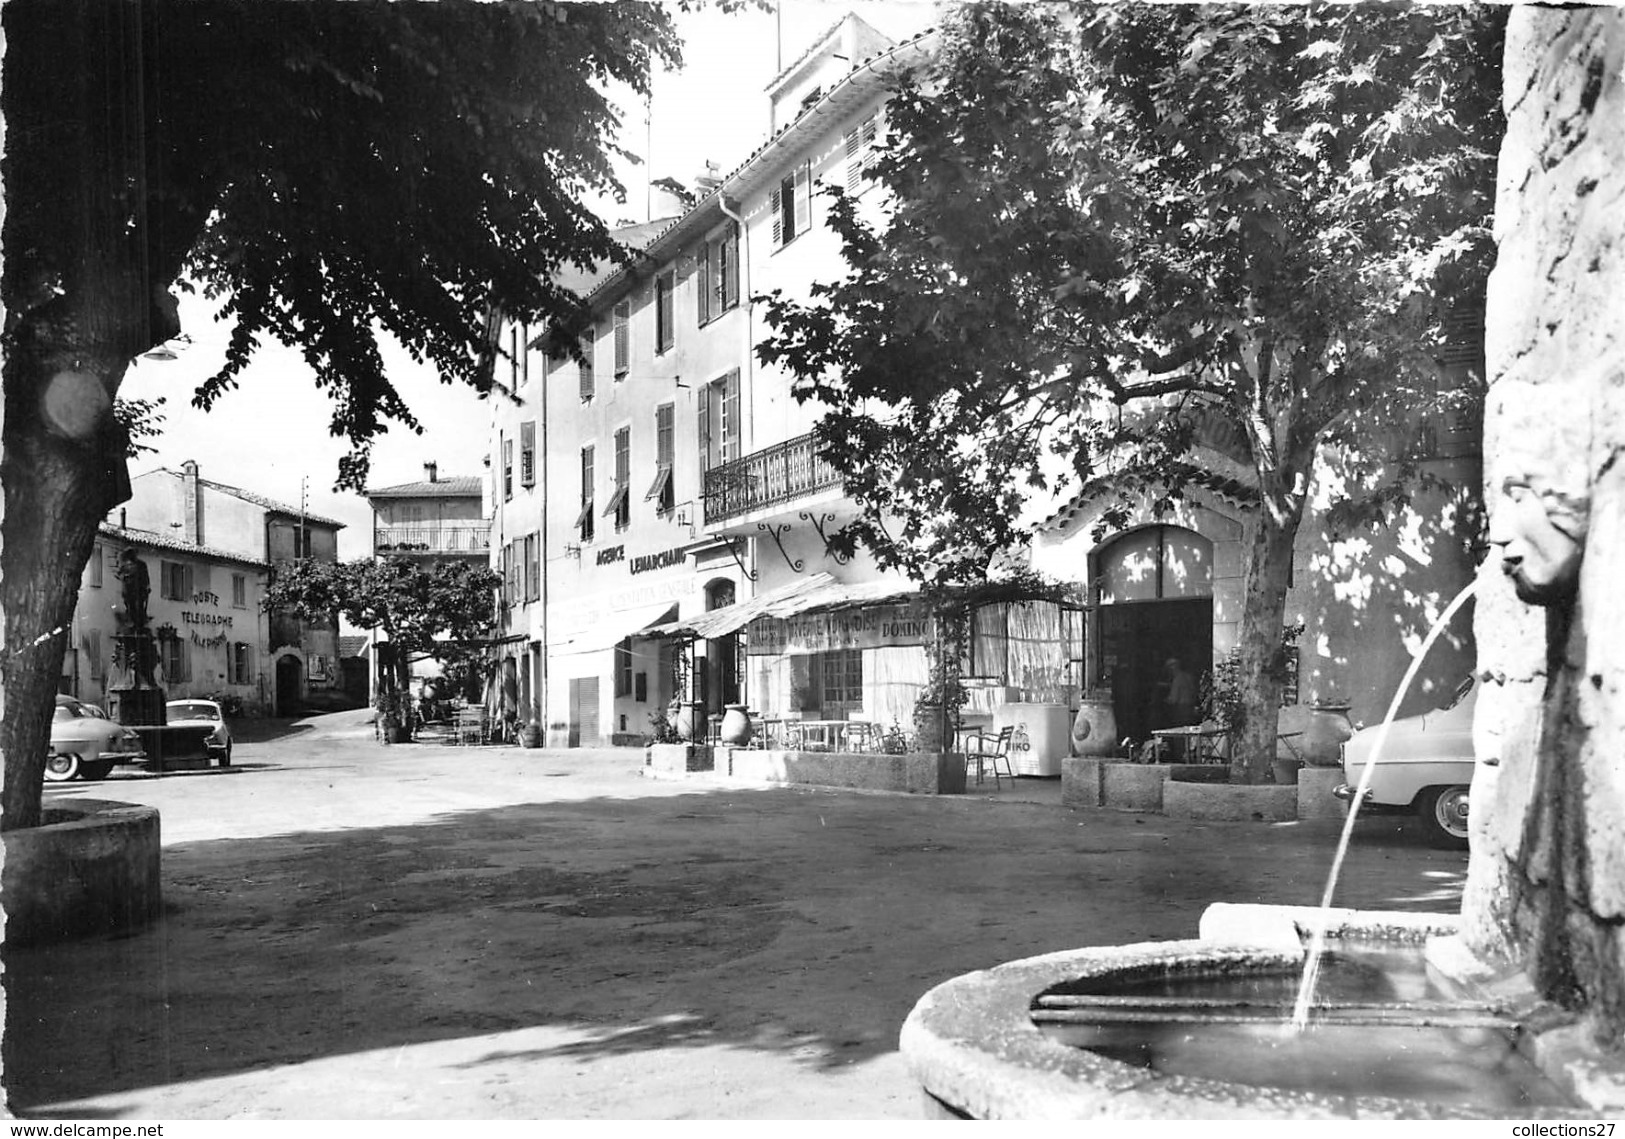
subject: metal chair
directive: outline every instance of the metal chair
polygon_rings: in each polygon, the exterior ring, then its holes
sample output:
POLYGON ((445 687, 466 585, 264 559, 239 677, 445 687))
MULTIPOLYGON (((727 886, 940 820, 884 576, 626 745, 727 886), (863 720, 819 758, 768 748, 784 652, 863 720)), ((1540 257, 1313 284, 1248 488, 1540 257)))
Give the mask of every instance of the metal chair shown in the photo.
POLYGON ((976 732, 966 736, 964 742, 967 776, 974 760, 976 767, 976 783, 982 783, 984 778, 984 763, 994 773, 996 790, 1000 788, 1000 762, 1004 763, 1002 775, 1015 779, 1010 763, 1009 756, 1014 730, 1014 726, 1005 726, 996 733, 976 732))
POLYGON ((487 742, 487 723, 484 709, 480 707, 465 707, 457 710, 456 716, 454 741, 458 744, 483 744, 487 742))

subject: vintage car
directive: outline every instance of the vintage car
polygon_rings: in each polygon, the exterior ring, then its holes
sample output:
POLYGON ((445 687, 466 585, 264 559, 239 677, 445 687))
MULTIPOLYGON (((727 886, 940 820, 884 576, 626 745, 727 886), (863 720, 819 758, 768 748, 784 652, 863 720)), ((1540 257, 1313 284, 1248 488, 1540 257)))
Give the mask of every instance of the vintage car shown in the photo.
POLYGON ((109 719, 100 708, 66 695, 57 695, 55 704, 45 776, 46 781, 63 782, 77 778, 97 780, 106 778, 115 764, 138 762, 146 758, 143 745, 137 733, 109 719))
POLYGON ((1472 729, 1476 690, 1471 676, 1458 686, 1453 699, 1445 708, 1395 720, 1374 766, 1370 760, 1381 726, 1362 727, 1342 746, 1342 762, 1345 782, 1333 791, 1339 798, 1352 800, 1366 766, 1373 767, 1360 808, 1362 812, 1414 812, 1421 820, 1429 843, 1440 848, 1465 848, 1467 844, 1468 795, 1474 768, 1472 729))
POLYGON ((210 729, 203 740, 209 757, 217 760, 220 766, 227 766, 231 763, 232 751, 232 736, 221 705, 214 700, 188 698, 166 702, 166 720, 169 726, 186 725, 208 725, 210 729))

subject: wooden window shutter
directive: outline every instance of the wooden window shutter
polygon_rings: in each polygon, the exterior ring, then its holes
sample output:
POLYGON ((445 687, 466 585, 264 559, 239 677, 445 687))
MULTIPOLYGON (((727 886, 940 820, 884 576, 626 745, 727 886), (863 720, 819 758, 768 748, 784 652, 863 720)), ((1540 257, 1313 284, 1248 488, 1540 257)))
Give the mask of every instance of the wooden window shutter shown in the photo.
POLYGON ((795 176, 795 227, 797 235, 807 232, 811 226, 811 165, 809 161, 797 169, 795 176))
POLYGON ((739 228, 737 223, 730 222, 720 246, 722 261, 721 269, 722 279, 720 286, 721 303, 724 309, 732 307, 738 303, 739 285, 739 228))
POLYGON ((733 461, 740 457, 741 434, 739 417, 740 399, 740 374, 738 369, 734 369, 726 376, 724 387, 722 416, 723 424, 723 462, 733 461))
POLYGON ((702 242, 697 260, 697 320, 703 324, 710 318, 710 280, 711 274, 709 265, 711 244, 702 242))
POLYGON ((697 447, 702 471, 712 466, 711 452, 710 404, 711 384, 699 386, 696 394, 697 398, 696 418, 697 422, 697 447))
POLYGON ((623 301, 615 306, 613 317, 614 322, 613 339, 614 363, 614 374, 617 379, 624 377, 629 370, 629 337, 630 303, 623 301))
POLYGON ((855 128, 845 133, 845 157, 847 164, 846 188, 848 193, 856 193, 860 184, 860 178, 863 165, 860 160, 861 142, 861 128, 855 128))
POLYGON ((780 189, 776 188, 770 193, 770 207, 772 218, 772 243, 776 246, 783 244, 782 198, 780 189))
POLYGON ((587 401, 593 398, 595 391, 594 358, 594 342, 590 333, 588 338, 583 341, 581 345, 583 360, 579 367, 579 393, 581 401, 587 401))

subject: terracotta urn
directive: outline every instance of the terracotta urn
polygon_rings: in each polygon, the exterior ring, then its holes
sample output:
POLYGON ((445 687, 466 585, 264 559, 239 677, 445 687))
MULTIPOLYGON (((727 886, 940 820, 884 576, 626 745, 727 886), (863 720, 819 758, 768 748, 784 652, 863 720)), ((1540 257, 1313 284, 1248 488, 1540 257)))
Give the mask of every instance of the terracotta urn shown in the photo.
POLYGON ((1354 729, 1349 717, 1351 705, 1338 702, 1317 702, 1312 708, 1312 713, 1304 733, 1302 749, 1305 764, 1311 766, 1331 767, 1340 764, 1340 745, 1351 737, 1354 729))
POLYGON ((745 746, 753 735, 754 727, 745 704, 728 704, 720 726, 719 737, 723 744, 738 747, 745 746))
POLYGON ((1072 754, 1079 756, 1110 756, 1117 752, 1117 732, 1114 712, 1111 699, 1103 697, 1091 697, 1082 701, 1070 733, 1072 754))
POLYGON ((696 703, 677 701, 673 701, 669 708, 669 715, 674 725, 679 738, 685 742, 695 742, 697 735, 700 742, 704 741, 703 729, 696 734, 696 724, 703 724, 703 706, 696 703))

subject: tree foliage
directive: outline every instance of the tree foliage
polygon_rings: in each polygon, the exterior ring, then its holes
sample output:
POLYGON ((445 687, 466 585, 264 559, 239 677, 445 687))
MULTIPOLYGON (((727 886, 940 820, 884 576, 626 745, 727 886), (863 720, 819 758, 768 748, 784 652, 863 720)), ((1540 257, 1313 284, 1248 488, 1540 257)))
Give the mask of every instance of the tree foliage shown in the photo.
POLYGON ((603 92, 610 83, 644 95, 651 65, 680 58, 668 12, 658 3, 297 0, 12 0, 0 13, 6 44, 0 109, 6 117, 4 252, 4 523, 0 594, 5 618, 4 827, 36 822, 51 707, 83 566, 102 515, 118 502, 131 435, 113 408, 130 359, 180 332, 172 288, 197 281, 233 324, 224 366, 195 396, 206 407, 236 384, 255 347, 268 336, 300 348, 333 405, 329 431, 353 444, 337 475, 340 486, 364 486, 370 442, 392 421, 417 426, 384 370, 377 337, 387 332, 450 381, 490 390, 497 311, 518 322, 573 324, 581 301, 552 284, 556 270, 628 257, 584 203, 591 193, 619 194, 611 167, 620 113, 603 92))
POLYGON ((288 611, 306 621, 327 622, 335 612, 357 628, 381 632, 389 641, 392 668, 378 677, 383 688, 403 692, 412 660, 432 659, 463 666, 486 655, 495 623, 495 598, 501 577, 487 567, 456 560, 434 561, 427 564, 401 557, 338 562, 309 559, 279 565, 261 603, 267 611, 288 611))
MULTIPOLYGON (((798 397, 822 401, 824 446, 867 511, 852 536, 923 580, 976 579, 995 552, 1021 540, 1024 504, 1109 474, 1121 498, 1109 521, 1142 494, 1165 505, 1202 466, 1192 438, 1196 411, 1223 419, 1239 434, 1261 501, 1250 534, 1241 664, 1253 681, 1252 753, 1273 746, 1277 684, 1269 679, 1282 623, 1289 558, 1319 447, 1371 441, 1384 419, 1441 398, 1437 354, 1457 300, 1480 295, 1489 260, 1504 15, 1488 7, 1343 5, 1177 5, 1027 6, 971 3, 946 20, 935 64, 901 82, 888 107, 890 143, 871 170, 888 194, 878 221, 837 189, 829 207, 848 262, 844 278, 815 287, 811 303, 769 297, 770 338, 758 352, 794 372, 798 397)), ((1243 774, 1260 775, 1268 756, 1253 753, 1243 774)))

